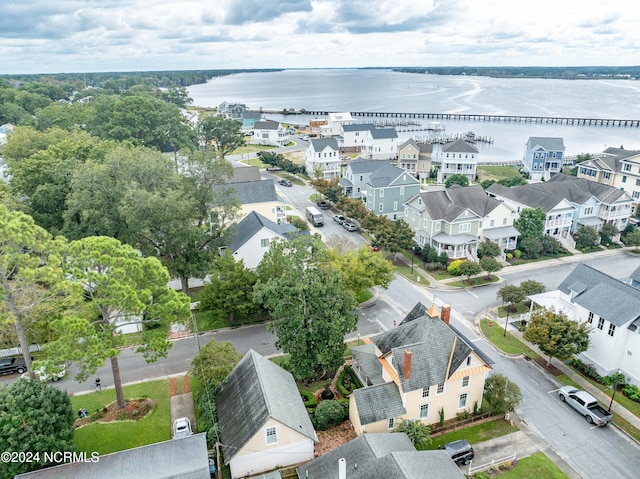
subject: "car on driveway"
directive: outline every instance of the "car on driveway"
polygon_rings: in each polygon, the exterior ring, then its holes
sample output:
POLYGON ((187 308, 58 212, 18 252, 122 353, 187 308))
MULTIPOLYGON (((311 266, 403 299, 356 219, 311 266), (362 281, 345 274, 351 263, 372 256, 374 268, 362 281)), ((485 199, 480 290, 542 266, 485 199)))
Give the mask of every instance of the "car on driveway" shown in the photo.
POLYGON ((341 225, 345 228, 345 229, 352 232, 357 231, 357 227, 354 223, 346 221, 341 225))
POLYGON ((339 224, 342 225, 346 220, 344 216, 343 215, 339 215, 335 214, 337 215, 333 215, 333 220, 339 224))
POLYGON ((26 364, 23 357, 4 357, 0 359, 0 375, 13 374, 21 374, 27 371, 26 364))
POLYGON ((176 439, 190 436, 193 434, 190 421, 188 417, 183 417, 175 420, 173 424, 172 431, 172 435, 173 439, 176 439))
POLYGON ((278 184, 283 186, 290 187, 292 186, 292 182, 290 180, 283 178, 282 178, 278 180, 278 184))
POLYGON ((318 200, 317 199, 316 204, 320 209, 329 209, 330 207, 329 203, 323 200, 318 200))
POLYGON ((438 448, 440 449, 444 449, 450 456, 455 463, 459 465, 468 465, 475 456, 475 452, 473 448, 468 441, 464 440, 458 440, 446 444, 438 448))

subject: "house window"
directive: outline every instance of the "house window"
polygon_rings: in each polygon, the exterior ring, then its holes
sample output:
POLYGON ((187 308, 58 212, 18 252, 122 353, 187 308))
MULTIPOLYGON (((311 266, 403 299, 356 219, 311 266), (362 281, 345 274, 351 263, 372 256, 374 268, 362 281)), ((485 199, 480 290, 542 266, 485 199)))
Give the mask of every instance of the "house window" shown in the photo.
POLYGON ((388 430, 390 430, 394 429, 395 425, 395 418, 389 418, 388 421, 388 430))
POLYGON ((460 229, 458 230, 462 233, 471 231, 470 230, 470 223, 464 223, 460 225, 460 229))
POLYGON ((268 248, 269 246, 269 238, 264 238, 260 240, 260 244, 262 248, 268 248))
POLYGON ((598 324, 597 326, 599 330, 602 330, 603 328, 604 323, 604 319, 603 318, 599 318, 598 324))
POLYGON ((467 407, 468 397, 468 393, 464 393, 460 395, 459 396, 458 409, 462 409, 467 407))
POLYGON ((626 175, 622 177, 622 182, 625 183, 626 183, 627 177, 626 175))
POLYGON ((610 179, 610 174, 609 172, 605 172, 604 175, 604 179, 610 179))
POLYGON ((396 201, 394 201, 393 206, 393 210, 396 211, 398 210, 398 202, 396 201))
POLYGON ((502 221, 502 225, 504 225, 502 226, 507 225, 507 218, 503 218, 502 221))
POLYGON ((429 403, 420 405, 419 416, 420 419, 425 419, 429 417, 429 403))
POLYGON ((469 387, 470 377, 468 376, 466 376, 462 378, 462 380, 461 387, 464 388, 469 387))
POLYGON ((437 222, 439 223, 436 223, 435 227, 435 231, 440 231, 441 229, 441 223, 437 222))
POLYGON ((470 366, 471 364, 471 360, 472 360, 471 356, 468 356, 466 362, 466 366, 470 366))
POLYGON ((380 195, 379 195, 381 198, 384 197, 384 189, 381 189, 380 191, 380 195))
POLYGON ((632 193, 632 197, 635 199, 639 199, 640 197, 640 193, 639 191, 635 191, 632 193))
POLYGON ((610 324, 608 332, 608 335, 612 337, 614 336, 616 326, 614 324, 610 324))
POLYGON ((443 383, 439 384, 438 383, 437 388, 436 395, 440 395, 444 393, 445 389, 445 384, 443 383))
POLYGON ((404 187, 400 187, 400 194, 402 197, 405 193, 405 190, 404 192, 405 188, 404 187))
POLYGON ((589 313, 587 321, 590 325, 591 323, 592 325, 594 317, 594 313, 593 312, 589 312, 589 313))
MULTIPOLYGON (((415 213, 416 212, 412 211, 411 216, 412 220, 415 220, 415 213)), ((405 211, 407 211, 406 209, 405 211)))
POLYGON ((493 219, 490 220, 490 225, 489 225, 490 227, 494 227, 495 223, 495 220, 493 219))
POLYGON ((379 205, 379 212, 383 212, 383 205, 381 202, 379 205))
POLYGON ((426 229, 428 225, 428 222, 426 218, 423 221, 423 225, 426 229))
POLYGON ((266 440, 266 444, 268 445, 275 444, 278 442, 277 437, 277 432, 276 427, 270 427, 265 430, 266 440))
POLYGON ((422 398, 428 398, 430 395, 430 387, 426 387, 422 389, 422 398))
POLYGON ((632 166, 630 165, 632 164, 624 164, 623 170, 626 171, 631 171, 632 166))

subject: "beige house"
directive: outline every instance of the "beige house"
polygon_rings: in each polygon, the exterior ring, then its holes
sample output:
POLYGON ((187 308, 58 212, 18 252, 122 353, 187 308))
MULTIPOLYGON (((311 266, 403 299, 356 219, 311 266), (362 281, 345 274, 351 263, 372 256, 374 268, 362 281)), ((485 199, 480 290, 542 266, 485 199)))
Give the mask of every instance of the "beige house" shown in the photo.
POLYGON ((418 143, 412 137, 398 147, 397 166, 412 174, 417 178, 422 179, 428 178, 430 174, 431 164, 431 159, 433 151, 433 145, 428 143, 418 143))
POLYGON ((216 391, 216 401, 220 438, 225 464, 230 466, 231 474, 233 479, 262 473, 313 459, 314 455, 314 443, 318 440, 292 375, 251 349, 229 374, 226 380, 216 391))
POLYGON ((365 386, 354 391, 350 397, 350 419, 357 434, 389 432, 394 429, 399 420, 419 420, 426 424, 439 423, 441 410, 445 420, 455 418, 458 413, 481 407, 486 375, 491 370, 490 360, 472 346, 471 342, 449 326, 450 306, 444 305, 441 313, 434 304, 428 309, 419 302, 397 327, 366 340, 365 345, 352 348, 354 370, 365 386))

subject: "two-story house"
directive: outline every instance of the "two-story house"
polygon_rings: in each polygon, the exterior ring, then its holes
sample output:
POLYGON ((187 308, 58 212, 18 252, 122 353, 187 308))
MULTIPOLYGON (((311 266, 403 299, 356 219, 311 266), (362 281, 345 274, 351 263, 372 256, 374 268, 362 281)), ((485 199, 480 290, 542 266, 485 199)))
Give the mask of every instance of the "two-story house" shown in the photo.
POLYGON ((262 145, 267 145, 279 147, 285 146, 290 142, 289 129, 284 128, 279 122, 268 120, 259 120, 261 121, 256 121, 253 127, 253 134, 250 143, 262 145))
POLYGON ((464 140, 459 140, 442 145, 436 144, 432 154, 434 163, 439 163, 437 178, 438 183, 444 183, 451 176, 455 174, 465 175, 470 182, 474 181, 476 177, 479 149, 473 144, 464 140))
POLYGON ((392 160, 396 158, 397 154, 397 142, 398 136, 395 128, 379 128, 373 124, 346 124, 342 126, 340 135, 336 137, 342 153, 356 153, 368 159, 387 160, 392 160))
POLYGON ((523 171, 528 174, 531 179, 536 181, 548 179, 561 171, 562 167, 565 148, 563 138, 549 137, 530 137, 526 143, 524 148, 523 163, 523 171))
POLYGON ((600 375, 610 375, 619 371, 625 375, 628 383, 640 386, 640 303, 640 290, 587 265, 580 263, 561 283, 556 290, 530 296, 532 307, 539 306, 565 313, 569 319, 582 323, 587 323, 590 328, 590 344, 586 351, 577 355, 583 362, 592 364, 600 375))
POLYGON ((242 131, 249 132, 253 131, 257 122, 262 120, 262 113, 258 111, 244 111, 242 114, 242 131))
POLYGON ((412 174, 421 180, 428 178, 430 174, 431 166, 431 159, 433 151, 433 144, 429 143, 418 143, 412 137, 398 147, 398 159, 397 166, 412 174))
POLYGON ((320 126, 320 133, 323 138, 331 137, 339 135, 342 133, 342 128, 344 125, 348 125, 354 122, 353 118, 350 112, 329 112, 327 118, 326 123, 320 126))
POLYGON ((220 104, 217 109, 218 115, 225 117, 227 119, 238 120, 242 120, 242 116, 245 111, 247 111, 247 107, 245 104, 237 103, 230 103, 225 101, 220 104))
POLYGON ((337 138, 338 144, 342 152, 347 153, 356 153, 366 158, 367 144, 367 133, 376 127, 372 124, 366 123, 350 123, 341 126, 341 130, 337 138))
POLYGON ((358 157, 346 165, 343 171, 343 175, 339 182, 343 189, 343 194, 348 197, 356 199, 362 198, 363 193, 366 189, 370 174, 382 165, 387 164, 379 160, 368 160, 358 157))
POLYGON ((366 339, 364 345, 352 348, 353 361, 352 366, 364 386, 351 394, 349 416, 356 433, 382 433, 392 431, 400 420, 418 420, 428 425, 439 422, 441 413, 445 420, 456 417, 458 413, 481 406, 486 375, 491 369, 491 362, 460 333, 449 324, 451 307, 443 304, 441 313, 434 304, 428 309, 419 302, 397 327, 366 339))
POLYGON ((340 155, 340 150, 337 142, 335 138, 321 138, 319 139, 311 139, 305 151, 306 161, 305 163, 307 175, 312 178, 320 177, 328 180, 339 177, 341 164, 340 155))
POLYGON ((370 174, 366 187, 362 194, 367 210, 379 215, 384 215, 393 220, 399 219, 404 217, 404 202, 417 194, 420 190, 420 182, 410 174, 403 170, 387 163, 383 163, 370 174))

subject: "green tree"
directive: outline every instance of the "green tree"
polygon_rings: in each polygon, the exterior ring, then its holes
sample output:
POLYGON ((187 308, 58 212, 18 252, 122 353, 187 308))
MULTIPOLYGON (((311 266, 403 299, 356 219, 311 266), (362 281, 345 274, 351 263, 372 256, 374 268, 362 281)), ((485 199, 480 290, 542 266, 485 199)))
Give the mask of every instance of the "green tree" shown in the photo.
POLYGON ((430 431, 431 433, 429 426, 418 420, 408 420, 402 419, 393 431, 407 434, 409 439, 416 449, 423 450, 431 442, 430 431))
POLYGON ((508 304, 507 309, 509 311, 513 310, 513 305, 522 301, 525 299, 525 295, 521 287, 509 284, 508 284, 501 287, 497 292, 497 298, 508 304))
POLYGON ((589 335, 589 328, 587 323, 580 323, 568 319, 565 313, 552 311, 544 309, 534 312, 523 337, 528 341, 537 345, 544 354, 548 356, 547 367, 554 357, 564 361, 588 349, 590 340, 589 335))
POLYGON ((267 327, 277 335, 276 347, 291 355, 291 372, 298 378, 313 378, 327 371, 335 371, 343 362, 344 338, 347 333, 355 330, 358 318, 354 313, 356 302, 353 295, 344 285, 341 276, 325 267, 325 254, 313 247, 313 240, 298 238, 284 247, 276 247, 268 261, 269 267, 258 268, 259 280, 255 288, 254 300, 270 312, 273 320, 267 327), (266 278, 262 275, 269 270, 277 274, 266 278))
POLYGON ((496 243, 487 239, 485 239, 478 247, 477 253, 480 258, 486 257, 490 257, 494 258, 500 255, 501 251, 500 250, 500 246, 496 243))
POLYGON ((458 271, 460 275, 466 276, 467 279, 465 280, 467 283, 471 282, 471 277, 478 274, 483 270, 479 263, 472 261, 464 261, 458 266, 458 271))
POLYGON ((345 287, 349 289, 352 293, 356 294, 363 290, 376 286, 380 286, 386 289, 390 283, 394 278, 394 266, 380 254, 372 251, 370 247, 363 246, 356 250, 351 250, 341 253, 336 248, 329 251, 332 266, 341 273, 345 287))
POLYGON ((162 97, 166 102, 174 104, 180 108, 186 109, 190 105, 193 103, 193 99, 189 95, 188 91, 186 87, 170 87, 162 93, 162 97))
POLYGON ((611 223, 605 223, 601 228, 599 232, 600 240, 600 244, 607 246, 612 243, 612 238, 620 233, 617 227, 611 223))
POLYGON ((490 179, 485 179, 480 183, 481 187, 485 190, 487 189, 496 182, 496 180, 490 179))
POLYGON ((578 229, 577 233, 576 248, 580 249, 587 248, 591 248, 597 246, 599 239, 600 239, 598 233, 594 228, 587 226, 583 226, 578 229))
POLYGON ((316 408, 314 413, 316 421, 316 426, 318 430, 326 430, 331 425, 337 425, 343 422, 345 415, 345 410, 341 403, 335 400, 323 400, 316 408))
POLYGON ((543 251, 543 242, 541 239, 533 237, 525 237, 520 239, 520 247, 526 254, 527 258, 534 259, 539 258, 543 251))
POLYGON ((453 185, 458 185, 464 187, 468 186, 469 185, 469 181, 466 175, 460 174, 454 174, 450 176, 449 176, 445 182, 445 188, 449 188, 453 185))
POLYGON ((351 198, 345 196, 338 199, 337 207, 347 216, 355 219, 360 220, 369 214, 363 201, 351 198))
POLYGON ((519 217, 514 222, 514 226, 520 233, 520 239, 529 238, 542 239, 544 231, 544 226, 546 219, 546 215, 539 206, 535 208, 526 208, 521 211, 519 217))
POLYGON ((635 246, 634 251, 638 251, 640 244, 640 230, 635 229, 637 230, 634 231, 629 233, 623 237, 623 241, 626 246, 635 246))
POLYGON ((503 178, 498 181, 498 183, 508 187, 512 187, 527 184, 527 180, 523 177, 519 175, 515 176, 512 176, 508 178, 503 178))
POLYGON ((28 453, 34 455, 39 454, 39 458, 33 462, 25 461, 3 461, 2 477, 10 478, 15 475, 53 465, 45 460, 44 453, 59 452, 73 452, 75 448, 73 441, 75 416, 67 393, 42 381, 21 379, 8 386, 0 387, 0 448, 4 452, 28 453))
POLYGON ((525 296, 535 295, 542 293, 546 290, 546 286, 542 283, 538 281, 530 279, 531 280, 525 280, 520 283, 520 288, 523 292, 525 296))
POLYGON ((206 146, 212 143, 215 144, 217 153, 220 159, 224 159, 227 155, 240 146, 244 145, 244 135, 241 130, 242 125, 240 121, 226 119, 220 116, 208 115, 199 120, 197 128, 198 136, 201 144, 206 146))
POLYGON ((376 227, 372 232, 375 237, 377 244, 391 253, 396 257, 398 252, 411 248, 413 245, 413 240, 414 232, 406 222, 402 219, 394 221, 384 218, 381 222, 380 226, 376 227))
POLYGON ((209 283, 205 284, 200 295, 200 309, 213 311, 219 313, 233 325, 247 319, 259 312, 259 306, 253 302, 253 288, 257 281, 257 275, 252 271, 246 268, 242 260, 236 262, 230 250, 226 250, 223 256, 218 255, 213 261, 209 276, 209 283))
POLYGON ((480 268, 488 274, 488 278, 492 276, 492 274, 502 269, 502 264, 494 258, 490 256, 486 256, 481 258, 479 262, 480 268))
POLYGON ((485 402, 494 413, 500 412, 505 414, 509 412, 514 411, 522 399, 522 395, 520 389, 516 383, 512 381, 502 374, 494 373, 487 378, 485 382, 483 398, 485 402))
POLYGON ((45 150, 50 146, 58 143, 71 134, 69 132, 59 128, 53 128, 44 132, 40 132, 31 127, 26 126, 22 126, 16 128, 2 148, 2 155, 5 159, 10 170, 15 163, 36 153, 41 150, 45 150))
POLYGON ((64 246, 63 239, 53 240, 45 230, 36 225, 31 217, 20 212, 8 211, 4 205, 0 205, 0 299, 2 303, 0 310, 0 324, 15 330, 15 336, 22 351, 31 378, 35 379, 29 347, 37 326, 38 319, 44 320, 45 324, 66 309, 74 305, 77 297, 65 278, 60 265, 60 251, 64 246))
POLYGON ((81 287, 86 297, 86 308, 82 313, 54 321, 53 327, 59 335, 59 339, 45 346, 52 358, 75 361, 79 367, 78 380, 83 381, 109 358, 111 364, 118 408, 125 407, 118 357, 122 343, 118 330, 118 326, 135 325, 142 329, 141 342, 135 351, 143 354, 148 363, 166 356, 172 344, 166 339, 166 327, 173 323, 185 323, 190 317, 190 298, 167 287, 169 276, 166 270, 156 258, 142 257, 139 252, 113 238, 103 237, 89 237, 69 243, 63 265, 66 275, 81 287))

